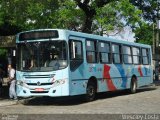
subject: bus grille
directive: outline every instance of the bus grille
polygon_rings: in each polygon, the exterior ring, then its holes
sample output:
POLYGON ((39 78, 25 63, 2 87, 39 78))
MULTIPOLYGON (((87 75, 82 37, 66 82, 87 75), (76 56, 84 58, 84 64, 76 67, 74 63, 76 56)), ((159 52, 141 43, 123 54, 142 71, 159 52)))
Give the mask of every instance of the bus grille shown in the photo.
POLYGON ((50 74, 48 75, 22 75, 27 79, 31 79, 44 78, 53 78, 55 74, 50 74))
POLYGON ((32 93, 48 93, 50 91, 29 91, 32 93))
MULTIPOLYGON (((39 85, 38 86, 47 85, 52 85, 54 83, 42 83, 39 85)), ((33 86, 37 86, 37 85, 37 83, 25 83, 28 85, 33 86)))

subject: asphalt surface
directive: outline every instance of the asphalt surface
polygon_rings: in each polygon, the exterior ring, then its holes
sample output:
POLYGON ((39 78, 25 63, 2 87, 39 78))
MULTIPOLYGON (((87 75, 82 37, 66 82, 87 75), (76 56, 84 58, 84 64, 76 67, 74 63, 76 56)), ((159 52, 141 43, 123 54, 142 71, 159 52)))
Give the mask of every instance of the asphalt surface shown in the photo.
POLYGON ((98 94, 98 96, 96 100, 92 102, 87 103, 83 101, 83 97, 81 96, 76 97, 54 98, 44 97, 34 98, 22 99, 18 101, 11 101, 6 98, 1 98, 0 101, 0 118, 3 120, 22 120, 20 119, 27 120, 48 120, 52 119, 59 120, 63 119, 64 120, 104 120, 128 120, 132 119, 141 120, 159 120, 160 118, 160 81, 154 81, 154 84, 151 86, 147 86, 138 90, 136 94, 130 94, 125 91, 110 92, 98 94))
MULTIPOLYGON (((1 94, 3 94, 0 98, 0 106, 7 106, 19 104, 33 104, 31 103, 35 104, 33 103, 38 104, 36 97, 35 99, 28 98, 30 99, 20 99, 19 101, 15 100, 10 100, 8 96, 9 96, 8 91, 8 86, 3 86, 3 93, 1 94)), ((44 101, 47 99, 49 103, 50 102, 54 102, 52 100, 52 97, 51 99, 49 98, 37 98, 41 100, 42 99, 44 101)), ((160 80, 158 81, 154 81, 153 86, 155 85, 156 86, 160 86, 160 80)), ((114 96, 114 93, 110 93, 113 94, 114 96)), ((73 100, 72 103, 74 103, 73 100)), ((58 100, 59 102, 59 99, 58 100)))

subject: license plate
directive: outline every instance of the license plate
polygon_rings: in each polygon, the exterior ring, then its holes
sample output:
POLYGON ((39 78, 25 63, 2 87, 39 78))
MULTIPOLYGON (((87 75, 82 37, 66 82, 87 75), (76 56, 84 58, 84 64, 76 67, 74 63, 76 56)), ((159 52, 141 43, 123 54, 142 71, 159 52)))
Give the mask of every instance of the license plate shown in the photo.
POLYGON ((39 91, 44 91, 44 88, 37 88, 34 90, 39 91))

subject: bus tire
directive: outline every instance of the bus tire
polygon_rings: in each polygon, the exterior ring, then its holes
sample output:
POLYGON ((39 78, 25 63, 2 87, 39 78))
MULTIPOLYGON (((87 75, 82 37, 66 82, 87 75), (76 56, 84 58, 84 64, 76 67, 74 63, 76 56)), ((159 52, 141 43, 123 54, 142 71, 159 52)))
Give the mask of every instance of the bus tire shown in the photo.
POLYGON ((137 89, 137 81, 136 77, 132 77, 130 85, 130 93, 132 94, 136 93, 137 89))
POLYGON ((96 95, 96 84, 93 82, 89 81, 86 89, 86 93, 85 100, 88 102, 93 101, 95 99, 96 95))

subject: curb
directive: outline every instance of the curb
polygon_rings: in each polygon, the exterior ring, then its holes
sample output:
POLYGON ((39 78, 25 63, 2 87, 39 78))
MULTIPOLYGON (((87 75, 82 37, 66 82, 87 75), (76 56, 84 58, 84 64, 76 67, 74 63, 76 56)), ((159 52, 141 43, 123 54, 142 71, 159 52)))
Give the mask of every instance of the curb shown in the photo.
POLYGON ((29 104, 27 103, 35 97, 31 97, 29 98, 24 98, 17 101, 18 104, 29 104))
POLYGON ((7 106, 14 105, 18 104, 18 101, 14 101, 4 100, 0 100, 0 107, 7 106))
POLYGON ((25 99, 14 100, 4 99, 0 99, 0 107, 7 106, 15 105, 20 104, 27 104, 29 100, 33 99, 32 98, 29 98, 25 99))

